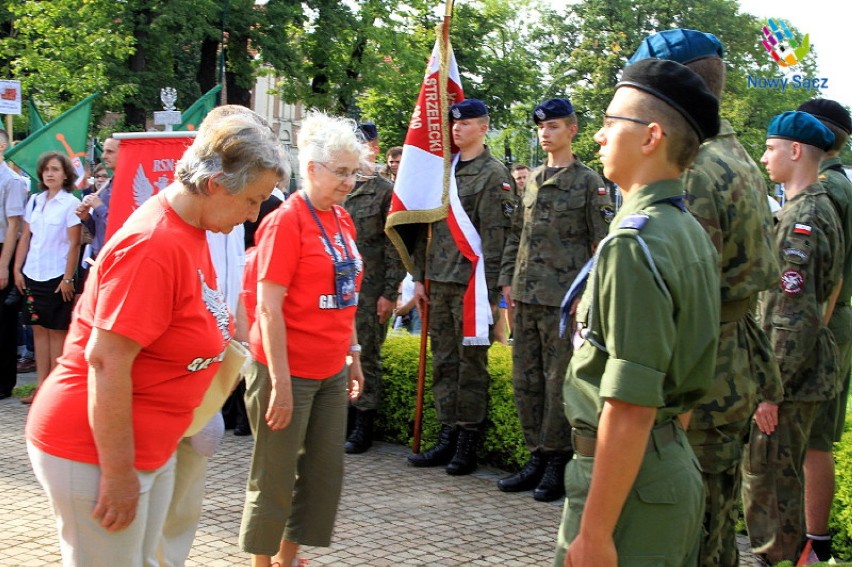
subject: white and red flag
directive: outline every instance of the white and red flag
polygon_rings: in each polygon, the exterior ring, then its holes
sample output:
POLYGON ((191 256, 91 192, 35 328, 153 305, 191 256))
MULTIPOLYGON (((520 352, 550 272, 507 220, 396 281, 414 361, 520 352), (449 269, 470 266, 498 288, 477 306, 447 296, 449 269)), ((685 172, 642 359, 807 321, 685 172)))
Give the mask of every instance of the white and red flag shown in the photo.
POLYGON ((451 105, 464 99, 458 68, 449 40, 444 43, 439 32, 425 75, 405 140, 401 163, 396 177, 392 201, 385 231, 397 248, 408 271, 414 272, 411 256, 415 240, 426 225, 446 218, 457 247, 473 265, 463 303, 463 332, 465 345, 489 345, 488 329, 492 316, 488 298, 480 236, 459 201, 454 172, 458 157, 450 132, 449 109, 451 105))

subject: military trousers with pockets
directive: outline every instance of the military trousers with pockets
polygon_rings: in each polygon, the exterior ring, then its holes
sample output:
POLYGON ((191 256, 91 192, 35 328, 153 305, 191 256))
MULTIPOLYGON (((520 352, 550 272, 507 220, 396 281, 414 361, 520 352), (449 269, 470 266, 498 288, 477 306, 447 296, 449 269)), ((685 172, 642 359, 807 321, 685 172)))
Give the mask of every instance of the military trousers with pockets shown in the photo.
POLYGON ((796 561, 805 537, 804 496, 804 478, 803 467, 809 434, 820 402, 784 401, 778 408, 778 424, 772 435, 766 435, 753 423, 749 444, 746 448, 743 464, 743 508, 752 550, 775 564, 785 560, 796 561))
POLYGON ((517 410, 527 448, 533 453, 537 450, 562 452, 571 450, 570 426, 566 417, 563 402, 563 385, 572 350, 571 341, 559 337, 560 307, 538 305, 516 302, 514 315, 512 359, 513 363, 513 384, 517 410))
MULTIPOLYGON (((463 346, 462 306, 466 285, 431 281, 429 300, 429 328, 433 361, 433 391, 438 419, 444 425, 461 427, 465 429, 480 429, 486 419, 489 396, 488 345, 463 346)), ((489 330, 489 337, 492 336, 493 325, 489 330)))
MULTIPOLYGON (((638 474, 624 504, 613 534, 619 565, 634 567, 679 567, 697 565, 702 526, 701 521, 704 505, 704 495, 699 465, 682 429, 677 426, 675 439, 661 446, 655 442, 655 431, 651 435, 651 440, 638 474)), ((567 549, 579 532, 582 516, 588 495, 595 458, 580 455, 575 452, 573 459, 567 464, 565 478, 566 495, 554 563, 554 567, 562 567, 567 549)))

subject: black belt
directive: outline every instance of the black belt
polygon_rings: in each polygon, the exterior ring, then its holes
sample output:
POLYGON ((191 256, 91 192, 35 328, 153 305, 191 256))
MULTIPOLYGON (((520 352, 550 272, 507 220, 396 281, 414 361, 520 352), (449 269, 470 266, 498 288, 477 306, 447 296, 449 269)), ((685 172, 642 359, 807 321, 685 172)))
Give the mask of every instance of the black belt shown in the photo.
MULTIPOLYGON (((646 452, 651 452, 654 448, 661 450, 672 442, 677 439, 679 426, 677 425, 676 420, 671 420, 654 427, 651 433, 646 450, 646 452)), ((590 457, 594 457, 596 448, 596 440, 595 433, 590 431, 585 431, 572 428, 571 437, 573 451, 581 456, 590 457)))

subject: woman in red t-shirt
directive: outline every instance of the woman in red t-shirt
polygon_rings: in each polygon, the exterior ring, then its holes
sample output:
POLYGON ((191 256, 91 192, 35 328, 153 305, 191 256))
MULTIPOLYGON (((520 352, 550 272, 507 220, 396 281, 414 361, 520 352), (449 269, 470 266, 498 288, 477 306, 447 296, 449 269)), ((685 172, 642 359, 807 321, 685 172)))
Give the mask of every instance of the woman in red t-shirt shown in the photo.
POLYGON ((301 545, 329 546, 342 485, 347 396, 356 399, 364 385, 354 320, 362 271, 353 222, 340 204, 351 190, 367 152, 351 120, 313 113, 302 123, 298 143, 303 190, 293 195, 263 222, 258 232, 256 254, 246 270, 256 271, 256 318, 250 332, 252 354, 256 362, 246 378, 246 405, 255 440, 240 538, 242 549, 252 554, 253 567, 291 566, 301 545), (347 369, 347 355, 353 358, 347 369))
POLYGON ((205 231, 230 232, 235 225, 257 217, 260 205, 287 170, 275 136, 262 119, 248 110, 203 124, 198 135, 176 166, 174 183, 144 203, 101 250, 75 312, 63 355, 36 395, 25 431, 32 465, 58 517, 62 555, 65 565, 154 565, 174 482, 175 450, 220 363, 232 333, 232 321, 217 282, 205 231))

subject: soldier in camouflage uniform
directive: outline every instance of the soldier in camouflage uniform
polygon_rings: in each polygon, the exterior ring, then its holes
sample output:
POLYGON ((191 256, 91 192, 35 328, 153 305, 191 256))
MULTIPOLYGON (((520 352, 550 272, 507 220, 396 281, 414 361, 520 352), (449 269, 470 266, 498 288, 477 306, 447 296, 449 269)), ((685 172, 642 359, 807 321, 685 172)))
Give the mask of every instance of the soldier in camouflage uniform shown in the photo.
MULTIPOLYGON (((356 323, 358 337, 362 350, 360 359, 364 377, 364 389, 360 397, 354 402, 354 426, 347 439, 345 446, 346 453, 355 454, 363 453, 372 445, 374 419, 381 399, 382 382, 381 346, 384 342, 388 326, 387 322, 393 311, 400 283, 406 274, 397 251, 385 234, 384 228, 390 205, 393 187, 392 183, 379 174, 367 180, 359 180, 343 204, 353 219, 357 233, 357 246, 364 263, 364 275, 359 296, 356 323)), ((360 132, 370 148, 370 161, 373 165, 379 149, 377 128, 373 123, 359 125, 360 132)))
POLYGON ((828 529, 835 484, 834 460, 832 454, 833 444, 841 439, 845 419, 852 359, 852 243, 852 183, 846 175, 838 156, 841 149, 845 147, 852 129, 852 119, 846 109, 835 101, 818 98, 803 103, 798 109, 814 116, 835 135, 835 142, 820 165, 819 179, 835 206, 843 228, 846 247, 844 257, 843 282, 828 326, 836 341, 838 352, 838 396, 821 405, 813 425, 805 461, 805 501, 808 542, 804 551, 806 564, 831 560, 831 536, 828 529))
POLYGON ((761 159, 772 181, 785 184, 786 204, 777 214, 775 233, 782 269, 779 284, 761 295, 760 316, 762 326, 769 336, 781 373, 785 397, 779 406, 762 400, 759 406, 744 460, 743 504, 746 522, 753 550, 774 564, 784 560, 796 561, 805 542, 803 476, 803 464, 811 427, 820 403, 836 396, 836 347, 823 315, 831 312, 832 294, 842 277, 844 241, 842 226, 833 205, 817 177, 819 161, 834 141, 834 135, 814 117, 804 112, 787 112, 773 118, 768 128, 766 150, 761 159))
MULTIPOLYGON (((425 238, 419 242, 414 253, 415 270, 412 274, 415 284, 415 296, 421 309, 427 300, 430 308, 429 327, 433 360, 433 390, 436 407, 441 426, 438 443, 428 451, 408 456, 408 461, 415 466, 447 466, 448 475, 470 474, 477 466, 476 450, 487 413, 489 378, 487 363, 488 345, 464 345, 462 327, 462 303, 472 266, 458 248, 445 219, 432 224, 432 238, 427 257, 425 238), (427 299, 423 284, 424 278, 431 280, 430 294, 427 299)), ((481 239, 489 302, 495 311, 499 298, 498 280, 504 247, 517 201, 513 181, 507 168, 491 155, 484 141, 488 125, 487 107, 480 100, 468 99, 451 107, 452 133, 454 141, 461 151, 455 174, 460 202, 481 239)))
POLYGON ((564 414, 562 399, 562 386, 572 350, 570 341, 559 337, 559 309, 563 296, 580 269, 591 257, 598 242, 606 236, 609 222, 614 214, 608 193, 599 175, 576 158, 572 150, 572 141, 577 132, 577 118, 569 99, 549 99, 535 108, 533 114, 542 148, 547 152, 547 163, 534 170, 529 176, 507 245, 500 280, 506 303, 514 308, 513 381, 516 405, 526 444, 531 456, 526 466, 516 474, 498 481, 499 490, 514 492, 535 489, 532 496, 538 501, 551 501, 564 496, 564 468, 571 455, 570 427, 564 414))
MULTIPOLYGON (((772 237, 773 222, 767 199, 764 179, 758 167, 737 140, 730 123, 722 118, 719 134, 703 143, 696 159, 683 177, 688 209, 708 233, 720 257, 721 313, 715 377, 712 387, 694 410, 687 432, 689 440, 701 464, 706 497, 700 564, 705 567, 737 567, 739 563, 736 533, 743 447, 747 441, 752 417, 759 399, 776 403, 781 401, 780 375, 766 335, 756 322, 749 308, 760 292, 776 284, 780 272, 776 247, 772 237)), ((725 82, 722 44, 712 34, 686 29, 674 29, 654 34, 645 39, 632 57, 631 62, 650 57, 674 60, 685 65, 700 76, 713 94, 720 99, 725 82)))

